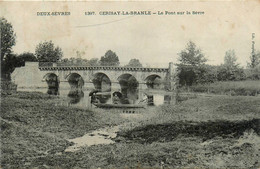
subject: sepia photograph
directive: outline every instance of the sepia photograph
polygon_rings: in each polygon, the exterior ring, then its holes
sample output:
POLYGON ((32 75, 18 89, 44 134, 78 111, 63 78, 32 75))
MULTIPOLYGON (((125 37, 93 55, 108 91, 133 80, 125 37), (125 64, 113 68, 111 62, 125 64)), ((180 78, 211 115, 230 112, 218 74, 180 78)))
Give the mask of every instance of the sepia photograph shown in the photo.
POLYGON ((101 169, 113 168, 154 169, 183 168, 241 168, 256 169, 260 168, 260 1, 211 0, 207 1, 192 0, 184 1, 27 1, 5 1, 0 1, 1 92, 0 111, 1 126, 0 139, 0 168, 9 169, 23 168, 60 169, 82 168, 101 169))

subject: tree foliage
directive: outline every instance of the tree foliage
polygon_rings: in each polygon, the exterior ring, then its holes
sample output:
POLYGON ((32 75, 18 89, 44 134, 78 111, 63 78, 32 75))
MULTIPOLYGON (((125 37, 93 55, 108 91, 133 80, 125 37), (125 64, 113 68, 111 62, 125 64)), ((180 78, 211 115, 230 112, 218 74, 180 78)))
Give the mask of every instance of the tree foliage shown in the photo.
POLYGON ((186 49, 181 51, 179 61, 182 63, 178 64, 179 74, 180 84, 186 86, 186 85, 191 86, 191 85, 201 83, 199 84, 207 83, 211 83, 217 81, 226 81, 231 80, 229 81, 243 80, 246 78, 244 70, 241 68, 237 62, 237 58, 234 50, 228 50, 225 54, 224 60, 224 64, 217 66, 207 65, 205 64, 206 60, 200 49, 199 50, 193 42, 189 42, 186 49))
POLYGON ((253 68, 249 69, 248 69, 245 71, 247 79, 254 80, 260 80, 260 64, 259 64, 253 68))
POLYGON ((188 42, 186 49, 182 50, 178 55, 179 55, 179 58, 180 64, 177 64, 179 71, 179 76, 180 84, 183 85, 189 85, 189 86, 195 83, 199 83, 206 80, 204 78, 206 71, 205 63, 207 60, 202 52, 196 45, 194 42, 190 41, 191 42, 188 42))
POLYGON ((127 65, 124 66, 127 67, 142 67, 144 66, 140 63, 139 59, 131 59, 127 65))
POLYGON ((14 71, 15 67, 18 67, 25 66, 25 62, 28 61, 37 61, 37 59, 33 53, 26 52, 24 53, 19 55, 10 53, 11 54, 7 54, 3 62, 2 68, 3 78, 10 80, 10 74, 14 71))
POLYGON ((77 58, 64 58, 66 59, 62 59, 61 62, 59 62, 60 65, 67 66, 86 66, 88 61, 87 59, 77 58))
POLYGON ((5 18, 1 17, 0 18, 0 30, 1 40, 0 44, 1 50, 1 77, 5 79, 10 79, 10 74, 14 69, 16 62, 16 55, 12 54, 12 48, 15 44, 16 35, 15 34, 11 23, 8 22, 5 18))
POLYGON ((1 37, 1 63, 2 63, 4 59, 7 55, 11 53, 12 49, 12 48, 15 44, 16 34, 15 34, 12 26, 5 18, 1 17, 0 19, 0 23, 1 33, 0 31, 1 37))
POLYGON ((234 50, 229 50, 225 53, 224 62, 224 66, 231 68, 238 67, 239 64, 235 63, 237 62, 237 58, 234 50))
POLYGON ((115 52, 114 52, 110 50, 108 50, 105 54, 105 55, 101 57, 100 62, 101 65, 104 66, 119 66, 120 62, 119 63, 119 59, 115 52))
POLYGON ((88 66, 99 66, 100 65, 99 62, 98 58, 91 58, 88 62, 88 66))
POLYGON ((89 60, 80 58, 64 58, 66 59, 62 59, 61 62, 58 63, 59 65, 64 66, 99 66, 99 60, 97 58, 93 58, 89 60))
POLYGON ((237 80, 241 80, 245 79, 245 74, 242 68, 239 67, 239 64, 237 64, 237 58, 234 50, 228 50, 225 54, 224 60, 224 64, 220 65, 218 69, 217 75, 217 79, 220 81, 226 81, 230 80, 233 81, 237 80))
POLYGON ((204 55, 199 48, 197 48, 195 43, 191 41, 189 41, 187 45, 186 49, 182 50, 179 54, 179 62, 180 60, 181 64, 186 65, 198 66, 205 63, 207 60, 204 55))
POLYGON ((250 55, 250 61, 252 62, 249 63, 249 67, 252 68, 253 68, 257 67, 260 63, 260 53, 258 50, 256 53, 252 53, 251 57, 250 55))
POLYGON ((217 80, 220 81, 233 81, 244 80, 246 78, 245 75, 244 70, 242 68, 238 67, 232 67, 234 68, 227 67, 223 65, 220 65, 218 69, 217 76, 217 80))
POLYGON ((1 73, 2 78, 7 79, 5 80, 10 80, 10 75, 14 70, 16 66, 17 61, 17 57, 16 55, 12 53, 8 53, 5 57, 5 59, 1 62, 2 66, 1 64, 2 68, 1 66, 2 75, 1 73))
POLYGON ((37 45, 35 52, 36 58, 37 56, 38 61, 43 62, 56 62, 62 59, 63 53, 60 47, 55 47, 53 42, 51 41, 48 42, 46 41, 37 45))
POLYGON ((254 55, 256 56, 255 67, 259 67, 260 65, 260 51, 256 51, 258 52, 254 55))
POLYGON ((260 80, 260 51, 255 52, 257 53, 253 53, 250 57, 250 61, 252 62, 248 63, 248 67, 249 69, 245 71, 247 78, 253 80, 260 80))
POLYGON ((37 60, 36 56, 32 53, 28 52, 24 52, 26 53, 23 53, 17 56, 16 61, 16 67, 18 67, 25 66, 25 62, 27 61, 36 62, 37 60))

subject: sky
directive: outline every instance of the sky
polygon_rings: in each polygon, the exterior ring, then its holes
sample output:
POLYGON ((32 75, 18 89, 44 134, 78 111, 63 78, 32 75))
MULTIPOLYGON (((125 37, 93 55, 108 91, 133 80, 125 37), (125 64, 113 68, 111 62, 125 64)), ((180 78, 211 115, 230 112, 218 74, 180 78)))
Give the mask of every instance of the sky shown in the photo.
POLYGON ((178 59, 178 55, 186 46, 189 41, 193 41, 202 51, 208 60, 208 64, 217 65, 223 63, 226 50, 234 49, 240 65, 245 67, 249 60, 252 44, 252 33, 255 33, 255 49, 260 51, 260 1, 215 1, 207 2, 203 1, 165 2, 81 2, 50 2, 46 1, 34 2, 6 2, 0 1, 0 15, 6 18, 12 25, 17 37, 16 44, 13 48, 14 53, 35 52, 35 48, 40 42, 52 40, 54 44, 62 48, 64 58, 77 57, 76 52, 81 52, 84 59, 99 58, 104 55, 107 50, 112 50, 117 54, 122 65, 127 64, 129 60, 134 58, 139 59, 144 66, 157 67, 168 67, 169 62, 177 63, 178 59), (114 15, 100 15, 99 13, 105 11, 151 11, 156 13, 168 11, 173 12, 199 11, 205 13, 202 15, 152 15, 144 16, 114 15), (37 12, 70 12, 70 16, 37 16, 37 12), (93 12, 97 15, 84 15, 87 11, 93 12))

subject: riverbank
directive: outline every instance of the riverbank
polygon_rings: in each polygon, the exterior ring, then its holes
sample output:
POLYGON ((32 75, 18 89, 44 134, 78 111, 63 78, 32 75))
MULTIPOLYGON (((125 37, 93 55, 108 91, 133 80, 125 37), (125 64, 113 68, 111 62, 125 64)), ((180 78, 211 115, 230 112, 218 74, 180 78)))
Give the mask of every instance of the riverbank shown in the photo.
POLYGON ((245 80, 243 81, 220 81, 212 83, 206 84, 201 84, 193 85, 185 89, 185 88, 180 89, 183 91, 190 91, 199 93, 218 94, 224 95, 239 96, 258 96, 260 93, 260 80, 245 80))
POLYGON ((149 108, 140 112, 141 116, 134 118, 122 115, 119 111, 96 109, 82 109, 71 107, 59 106, 60 97, 39 93, 18 92, 18 93, 1 97, 1 131, 2 149, 1 167, 6 168, 30 168, 34 167, 47 168, 116 168, 158 168, 162 167, 171 168, 192 168, 196 167, 205 168, 259 168, 259 140, 260 98, 251 96, 216 96, 208 97, 200 96, 182 102, 178 105, 166 105, 149 108), (68 140, 80 137, 87 133, 92 133, 101 128, 120 126, 117 136, 113 140, 114 144, 86 146, 74 152, 65 152, 66 149, 74 144, 68 140))
POLYGON ((1 136, 2 146, 1 148, 2 152, 1 163, 3 167, 10 167, 19 168, 28 166, 33 167, 31 163, 34 159, 43 157, 50 154, 55 154, 63 152, 67 147, 72 145, 72 143, 66 140, 81 136, 90 131, 107 126, 115 126, 126 120, 119 117, 117 113, 110 113, 102 111, 96 112, 89 109, 82 109, 71 107, 58 106, 61 98, 41 93, 18 92, 11 95, 3 96, 1 98, 1 136))

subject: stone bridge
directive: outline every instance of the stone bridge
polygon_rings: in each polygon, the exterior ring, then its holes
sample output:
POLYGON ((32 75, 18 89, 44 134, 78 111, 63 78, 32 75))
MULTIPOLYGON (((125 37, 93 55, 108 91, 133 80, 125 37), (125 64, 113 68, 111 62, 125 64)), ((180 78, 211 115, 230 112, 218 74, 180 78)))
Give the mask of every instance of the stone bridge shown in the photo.
POLYGON ((54 63, 50 66, 39 66, 39 62, 26 62, 24 67, 16 68, 11 76, 14 83, 18 85, 18 90, 22 88, 24 90, 28 89, 32 90, 42 88, 47 88, 50 94, 58 94, 60 90, 65 89, 70 89, 70 93, 85 90, 95 90, 103 92, 110 92, 112 98, 112 93, 119 91, 127 98, 134 100, 137 98, 141 98, 143 91, 146 91, 146 93, 152 89, 157 89, 161 91, 166 89, 169 90, 173 90, 174 86, 174 72, 173 63, 169 63, 169 68, 133 68, 123 67, 101 66, 58 66, 54 63), (52 93, 53 89, 56 92, 52 93))
POLYGON ((82 88, 100 88, 104 84, 110 84, 111 89, 120 89, 120 81, 126 81, 131 78, 135 80, 138 84, 139 89, 153 88, 154 83, 161 83, 157 85, 165 87, 166 82, 171 82, 174 71, 172 63, 169 63, 169 68, 133 68, 123 67, 101 66, 91 66, 93 67, 85 66, 58 66, 54 64, 51 66, 39 66, 39 62, 26 62, 24 67, 16 68, 11 77, 13 82, 18 85, 18 88, 37 88, 48 87, 48 83, 45 83, 52 77, 56 77, 60 84, 59 87, 61 88, 65 88, 70 86, 70 81, 77 81, 82 80, 82 88))

